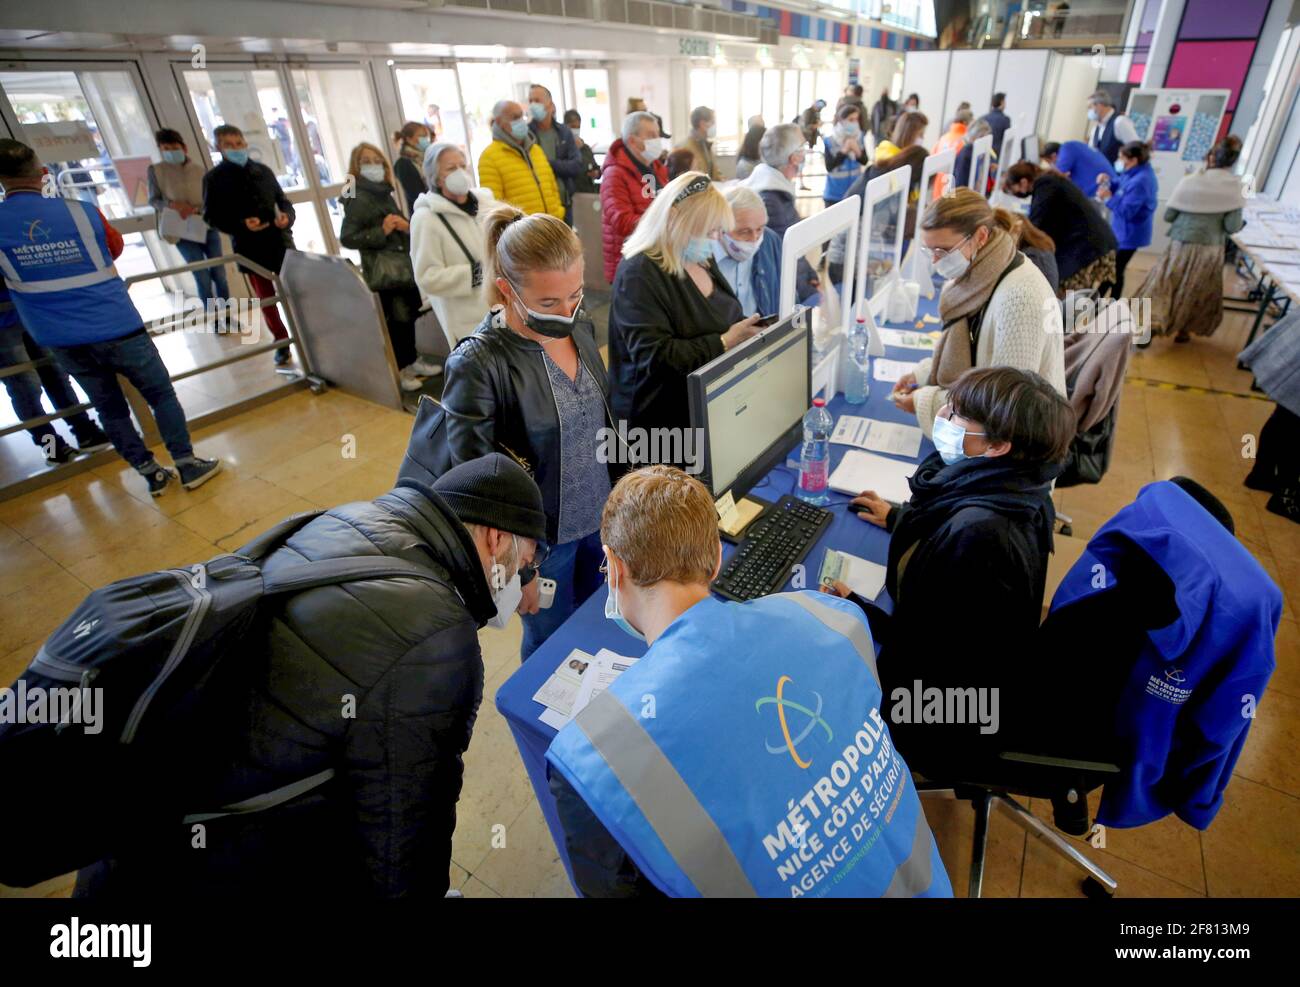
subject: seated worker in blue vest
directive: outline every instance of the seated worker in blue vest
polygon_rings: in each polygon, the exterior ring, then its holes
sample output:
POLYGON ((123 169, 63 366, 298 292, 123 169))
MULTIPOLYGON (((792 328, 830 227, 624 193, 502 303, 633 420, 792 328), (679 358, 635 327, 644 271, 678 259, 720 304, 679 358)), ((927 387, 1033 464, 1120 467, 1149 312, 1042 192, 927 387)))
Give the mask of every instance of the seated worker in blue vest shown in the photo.
POLYGON ((714 599, 708 588, 722 561, 715 507, 706 487, 677 468, 657 464, 626 475, 617 482, 604 508, 601 531, 609 581, 605 616, 650 646, 641 659, 558 733, 546 755, 576 887, 587 897, 620 897, 661 894, 677 897, 948 897, 952 891, 907 767, 892 744, 876 670, 872 640, 862 613, 849 603, 808 591, 777 594, 742 604, 714 599))
POLYGON ((117 375, 128 379, 148 403, 184 487, 192 490, 219 472, 221 461, 195 457, 186 420, 163 361, 112 262, 123 251, 123 238, 94 206, 79 200, 43 195, 46 171, 31 148, 17 141, 0 139, 0 183, 6 194, 0 205, 0 270, 22 324, 37 342, 51 351, 57 363, 82 386, 118 453, 146 479, 151 495, 159 496, 175 474, 158 463, 135 428, 117 375))
POLYGON ((910 501, 895 507, 868 490, 853 499, 862 520, 884 527, 891 533, 885 586, 894 605, 890 614, 853 594, 840 582, 827 590, 852 599, 867 613, 879 653, 881 681, 893 715, 890 726, 900 750, 914 769, 932 778, 965 777, 1005 749, 1028 713, 1017 698, 1019 683, 1033 679, 1020 662, 1044 659, 1033 645, 1040 621, 1055 516, 1050 484, 1061 471, 1075 432, 1075 415, 1068 401, 1045 379, 1032 372, 1001 366, 970 369, 956 379, 934 421, 935 452, 924 459, 910 480, 910 501), (937 720, 927 706, 931 688, 941 690, 946 706, 937 720), (965 703, 964 716, 947 715, 947 691, 965 703))
POLYGON ((1041 162, 1068 178, 1089 198, 1097 196, 1100 178, 1108 185, 1115 178, 1115 171, 1112 165, 1099 151, 1082 141, 1073 140, 1062 143, 1048 142, 1039 154, 1041 162))

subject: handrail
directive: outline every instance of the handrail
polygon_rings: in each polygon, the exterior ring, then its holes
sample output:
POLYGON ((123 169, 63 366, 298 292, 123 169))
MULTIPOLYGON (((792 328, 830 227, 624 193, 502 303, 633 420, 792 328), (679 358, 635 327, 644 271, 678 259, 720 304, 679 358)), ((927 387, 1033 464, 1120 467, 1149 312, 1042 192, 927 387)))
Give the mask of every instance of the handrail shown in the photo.
MULTIPOLYGON (((268 342, 241 347, 233 353, 218 358, 208 363, 169 375, 169 380, 173 383, 290 345, 296 345, 303 365, 309 371, 308 358, 300 339, 291 306, 283 295, 278 274, 239 254, 224 254, 215 258, 207 258, 178 266, 136 275, 123 279, 127 287, 138 283, 234 263, 271 281, 275 288, 275 294, 269 298, 249 300, 249 306, 264 309, 282 302, 290 334, 284 339, 274 339, 268 342)), ((84 403, 0 428, 0 438, 82 413, 93 408, 92 404, 84 403)), ((58 363, 50 355, 0 368, 0 379, 58 363)), ((144 326, 151 336, 163 335, 173 330, 185 313, 174 312, 154 320, 144 326)))

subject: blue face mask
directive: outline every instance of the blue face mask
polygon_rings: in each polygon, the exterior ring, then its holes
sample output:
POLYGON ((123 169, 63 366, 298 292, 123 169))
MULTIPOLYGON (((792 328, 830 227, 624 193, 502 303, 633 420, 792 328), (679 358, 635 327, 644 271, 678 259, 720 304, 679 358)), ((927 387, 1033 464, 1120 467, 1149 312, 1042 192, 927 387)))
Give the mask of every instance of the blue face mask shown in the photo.
POLYGON ((692 237, 683 252, 683 260, 692 263, 705 264, 713 255, 713 239, 706 237, 692 237))
POLYGON ((932 440, 946 465, 953 465, 969 457, 964 453, 964 440, 967 435, 984 435, 985 433, 968 432, 947 418, 936 416, 932 432, 932 440))
POLYGON ((511 124, 511 135, 518 141, 523 141, 527 136, 529 132, 528 122, 522 118, 514 120, 511 124))
POLYGON ((430 137, 421 137, 416 141, 418 149, 423 150, 427 150, 431 143, 430 137))
POLYGON ((161 156, 164 162, 176 165, 183 164, 186 158, 184 150, 174 149, 161 150, 161 156))
POLYGON ((618 591, 617 585, 610 581, 604 612, 605 617, 615 622, 619 628, 637 640, 646 641, 645 636, 631 625, 623 615, 619 604, 618 591))
POLYGON ((532 119, 540 123, 547 116, 547 109, 545 105, 537 102, 529 103, 528 111, 532 119))
POLYGON ((249 158, 247 149, 231 149, 221 151, 224 160, 239 166, 243 166, 247 164, 249 158))

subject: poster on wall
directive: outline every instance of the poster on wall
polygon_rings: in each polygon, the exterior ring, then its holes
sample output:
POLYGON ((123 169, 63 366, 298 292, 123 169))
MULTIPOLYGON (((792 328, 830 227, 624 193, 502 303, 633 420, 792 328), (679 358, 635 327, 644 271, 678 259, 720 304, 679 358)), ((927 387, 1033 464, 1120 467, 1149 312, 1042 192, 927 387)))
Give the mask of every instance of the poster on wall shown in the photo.
POLYGON ((1186 128, 1186 117, 1180 116, 1167 115, 1156 118, 1152 141, 1152 150, 1157 151, 1178 151, 1186 128))
POLYGON ((856 85, 860 84, 861 68, 861 60, 855 57, 848 59, 848 85, 856 85))

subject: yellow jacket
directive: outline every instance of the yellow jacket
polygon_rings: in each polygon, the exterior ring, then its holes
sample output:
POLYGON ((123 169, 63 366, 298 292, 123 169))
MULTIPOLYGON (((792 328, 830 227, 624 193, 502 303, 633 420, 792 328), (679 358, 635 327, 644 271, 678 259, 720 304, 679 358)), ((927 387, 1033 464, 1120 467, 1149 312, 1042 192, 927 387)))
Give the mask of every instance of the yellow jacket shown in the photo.
POLYGON ((494 140, 481 154, 478 164, 478 174, 481 185, 491 191, 496 199, 507 202, 528 214, 547 212, 563 220, 565 212, 554 174, 541 146, 534 141, 529 148, 529 156, 527 162, 520 150, 500 140, 494 140))

